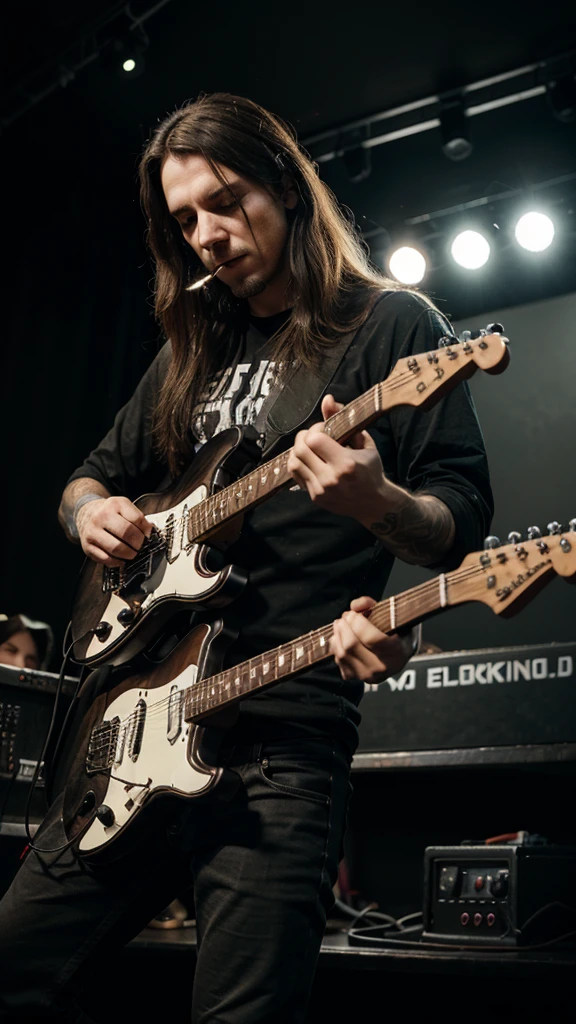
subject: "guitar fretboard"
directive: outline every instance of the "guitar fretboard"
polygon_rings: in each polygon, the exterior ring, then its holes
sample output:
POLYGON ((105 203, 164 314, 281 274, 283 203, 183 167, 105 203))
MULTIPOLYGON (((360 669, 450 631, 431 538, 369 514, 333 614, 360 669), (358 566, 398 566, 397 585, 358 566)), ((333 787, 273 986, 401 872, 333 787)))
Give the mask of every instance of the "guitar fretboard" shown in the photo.
MULTIPOLYGON (((434 395, 438 397, 465 376, 469 376, 478 367, 474 357, 478 353, 493 349, 491 367, 503 362, 507 354, 503 340, 498 335, 458 344, 455 338, 453 345, 399 360, 386 380, 378 383, 327 420, 324 425, 324 432, 343 445, 357 432, 366 428, 386 411, 403 404, 419 405, 428 400, 434 395)), ((189 543, 205 540, 223 524, 243 511, 247 511, 289 484, 292 479, 287 469, 291 449, 260 466, 236 483, 228 486, 187 511, 186 535, 189 543)))
MULTIPOLYGON (((330 624, 201 681, 188 688, 184 694, 185 719, 194 719, 236 702, 257 691, 263 691, 277 682, 329 657, 333 628, 330 624)), ((459 569, 452 573, 443 575, 375 605, 368 617, 379 630, 385 633, 413 624, 448 604, 448 584, 455 581, 459 569)))
MULTIPOLYGON (((291 448, 255 469, 235 483, 208 497, 189 510, 187 516, 187 536, 190 543, 204 540, 225 522, 242 512, 254 507, 262 501, 290 484, 293 480, 286 467, 291 453, 291 448)), ((385 382, 376 384, 368 391, 328 419, 324 425, 324 432, 340 443, 345 443, 354 433, 365 428, 385 410, 395 404, 393 394, 396 387, 401 387, 404 381, 395 382, 390 378, 385 382)))

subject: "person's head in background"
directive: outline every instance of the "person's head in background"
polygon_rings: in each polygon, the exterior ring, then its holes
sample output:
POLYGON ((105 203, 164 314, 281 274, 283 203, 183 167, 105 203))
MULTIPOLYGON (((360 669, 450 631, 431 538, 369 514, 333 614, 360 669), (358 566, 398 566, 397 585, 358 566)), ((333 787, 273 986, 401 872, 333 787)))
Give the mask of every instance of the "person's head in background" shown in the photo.
POLYGON ((22 614, 7 616, 0 613, 0 663, 21 668, 34 669, 45 668, 48 663, 53 644, 53 634, 49 625, 43 622, 33 620, 22 614))

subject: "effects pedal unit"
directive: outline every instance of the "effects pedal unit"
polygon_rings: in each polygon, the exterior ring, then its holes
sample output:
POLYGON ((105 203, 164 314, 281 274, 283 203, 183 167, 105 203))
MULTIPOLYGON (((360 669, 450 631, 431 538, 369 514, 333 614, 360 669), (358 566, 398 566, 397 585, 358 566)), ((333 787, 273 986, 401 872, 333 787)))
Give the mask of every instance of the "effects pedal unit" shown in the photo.
POLYGON ((535 837, 528 841, 482 844, 464 844, 452 847, 427 847, 424 857, 423 941, 470 945, 518 947, 550 942, 572 932, 576 943, 576 848, 549 845, 535 837))

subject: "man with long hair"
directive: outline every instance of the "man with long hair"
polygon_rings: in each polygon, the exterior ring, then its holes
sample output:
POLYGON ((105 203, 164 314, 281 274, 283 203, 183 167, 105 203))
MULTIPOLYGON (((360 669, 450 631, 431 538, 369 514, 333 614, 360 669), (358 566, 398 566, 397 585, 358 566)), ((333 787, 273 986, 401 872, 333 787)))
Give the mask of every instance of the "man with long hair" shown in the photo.
MULTIPOLYGON (((392 283, 371 266, 353 228, 287 125, 247 99, 216 93, 177 110, 156 129, 141 161, 141 195, 156 272, 155 302, 166 343, 103 441, 71 477, 61 501, 60 522, 89 558, 113 568, 135 557, 152 528, 132 500, 185 470, 203 444, 232 423, 252 427, 266 451, 271 441, 293 448, 288 465, 295 485, 250 512, 227 558, 250 572, 244 598, 217 613, 240 634, 227 657, 231 665, 334 620, 333 658, 241 703, 238 721, 225 738, 219 761, 238 775, 238 785, 229 799, 208 798, 182 810, 134 861, 96 868, 69 850, 56 856, 29 854, 5 901, 4 923, 18 907, 16 926, 1 925, 11 944, 5 1000, 11 1011, 70 1007, 79 966, 135 934, 193 878, 198 939, 192 1018, 199 1023, 303 1022, 337 870, 363 686, 401 668, 412 651, 406 639, 382 634, 362 615, 381 595, 395 555, 414 564, 451 567, 481 542, 489 526, 491 497, 482 438, 467 389, 462 385, 427 413, 399 408, 343 448, 322 431, 322 420, 387 376, 399 357, 435 348, 451 328, 426 298, 392 283), (208 272, 212 279, 194 291, 188 287, 208 272)), ((41 830, 45 848, 63 843, 58 801, 41 830)))

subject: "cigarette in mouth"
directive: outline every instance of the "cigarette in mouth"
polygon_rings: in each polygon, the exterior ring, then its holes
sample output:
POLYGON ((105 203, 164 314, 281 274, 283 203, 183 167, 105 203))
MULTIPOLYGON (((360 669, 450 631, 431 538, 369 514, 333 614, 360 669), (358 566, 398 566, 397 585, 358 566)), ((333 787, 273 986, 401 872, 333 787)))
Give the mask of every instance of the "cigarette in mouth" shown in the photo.
POLYGON ((222 263, 215 268, 211 273, 196 281, 189 285, 184 289, 187 291, 195 291, 199 289, 211 281, 219 272, 225 265, 225 263, 222 263))

